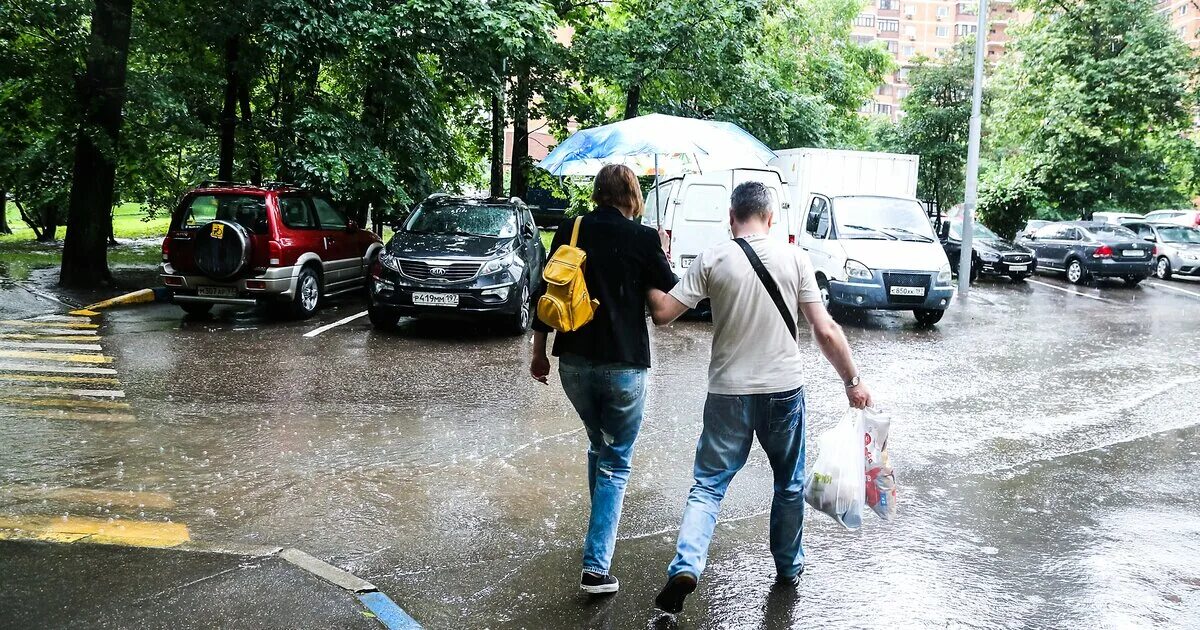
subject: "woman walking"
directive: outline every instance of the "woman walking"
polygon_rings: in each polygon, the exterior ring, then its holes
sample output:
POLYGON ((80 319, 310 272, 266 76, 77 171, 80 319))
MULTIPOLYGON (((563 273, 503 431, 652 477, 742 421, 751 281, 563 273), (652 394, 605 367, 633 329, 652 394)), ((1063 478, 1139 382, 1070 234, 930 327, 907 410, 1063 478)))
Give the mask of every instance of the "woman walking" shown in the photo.
MULTIPOLYGON (((642 423, 646 373, 651 364, 646 318, 646 295, 651 288, 669 292, 676 282, 656 231, 637 222, 644 209, 640 186, 632 170, 622 165, 607 165, 596 175, 592 197, 596 209, 581 220, 577 244, 587 254, 584 276, 590 296, 599 302, 593 320, 576 331, 556 334, 553 353, 559 360, 559 373, 565 393, 579 415, 589 438, 587 461, 591 511, 585 544, 580 589, 593 594, 617 592, 620 583, 609 571, 635 443, 642 423)), ((534 351, 530 370, 533 378, 547 384, 550 367, 546 352, 547 335, 552 330, 541 321, 535 321, 534 351)), ((558 229, 550 249, 551 254, 569 241, 573 226, 570 221, 558 229)))

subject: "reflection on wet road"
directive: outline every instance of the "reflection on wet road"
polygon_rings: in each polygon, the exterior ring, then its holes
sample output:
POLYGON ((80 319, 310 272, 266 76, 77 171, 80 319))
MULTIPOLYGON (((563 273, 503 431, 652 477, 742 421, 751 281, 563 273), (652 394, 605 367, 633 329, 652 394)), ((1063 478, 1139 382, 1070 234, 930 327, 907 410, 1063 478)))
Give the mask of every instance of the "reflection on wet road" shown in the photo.
MULTIPOLYGON (((650 604, 665 575, 690 478, 711 337, 707 322, 684 322, 652 333, 654 352, 645 422, 629 487, 613 571, 622 579, 622 593, 607 600, 587 600, 576 592, 586 508, 583 432, 558 384, 539 385, 527 377, 528 342, 459 324, 408 322, 391 335, 371 331, 360 301, 345 300, 309 322, 271 322, 254 313, 219 309, 213 319, 190 319, 168 305, 108 313, 98 331, 120 382, 55 382, 54 389, 123 390, 124 399, 55 394, 129 405, 129 410, 82 408, 55 413, 128 413, 132 424, 46 421, 31 406, 15 405, 17 382, 5 381, 0 403, 0 517, 58 514, 185 523, 193 539, 296 546, 372 581, 430 627, 642 627, 658 624, 650 604), (112 501, 46 493, 66 488, 168 496, 170 504, 112 501), (343 321, 313 337, 304 334, 343 321)), ((880 405, 893 416, 892 454, 902 486, 900 519, 888 525, 869 517, 861 533, 847 533, 811 510, 807 516, 807 573, 795 596, 770 590, 773 569, 765 537, 771 485, 766 459, 757 451, 728 493, 705 577, 678 627, 1196 627, 1200 619, 1200 506, 1192 499, 1200 429, 1200 284, 1169 282, 1077 288, 1044 276, 1035 284, 983 283, 934 330, 918 330, 910 314, 871 314, 843 324, 880 405)), ((838 380, 806 339, 813 358, 807 388, 810 436, 832 425, 845 403, 838 380)), ((7 371, 2 366, 30 361, 4 352, 77 352, 73 349, 0 345, 2 374, 102 378, 108 375, 7 371)), ((72 334, 12 338, 31 326, 10 325, 2 342, 74 343, 72 334)))

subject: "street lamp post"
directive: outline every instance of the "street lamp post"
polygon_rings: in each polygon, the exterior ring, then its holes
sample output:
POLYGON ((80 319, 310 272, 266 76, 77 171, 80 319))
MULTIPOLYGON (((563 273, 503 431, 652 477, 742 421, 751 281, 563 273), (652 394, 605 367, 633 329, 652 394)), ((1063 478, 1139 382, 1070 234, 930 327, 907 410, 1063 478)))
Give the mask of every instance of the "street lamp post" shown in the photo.
POLYGON ((984 73, 984 63, 987 45, 988 0, 979 0, 974 71, 974 79, 965 188, 965 196, 960 257, 958 290, 960 299, 965 299, 969 291, 973 250, 973 229, 974 217, 978 202, 979 168, 980 159, 982 100, 984 73))

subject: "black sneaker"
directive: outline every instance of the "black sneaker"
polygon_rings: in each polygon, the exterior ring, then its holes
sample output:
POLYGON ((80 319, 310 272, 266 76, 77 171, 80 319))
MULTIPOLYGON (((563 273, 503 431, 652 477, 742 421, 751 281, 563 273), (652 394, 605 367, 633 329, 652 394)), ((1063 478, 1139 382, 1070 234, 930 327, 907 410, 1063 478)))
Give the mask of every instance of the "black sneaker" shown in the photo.
POLYGON ((775 581, 775 586, 782 588, 795 588, 799 586, 800 582, 800 574, 790 577, 781 575, 777 575, 775 581))
POLYGON ((655 607, 669 614, 679 614, 682 610, 684 599, 696 589, 698 579, 690 573, 679 573, 671 578, 655 599, 655 607))
POLYGON ((581 574, 580 589, 585 592, 591 594, 599 594, 614 593, 618 591, 619 587, 619 581, 613 575, 601 575, 585 571, 581 574))

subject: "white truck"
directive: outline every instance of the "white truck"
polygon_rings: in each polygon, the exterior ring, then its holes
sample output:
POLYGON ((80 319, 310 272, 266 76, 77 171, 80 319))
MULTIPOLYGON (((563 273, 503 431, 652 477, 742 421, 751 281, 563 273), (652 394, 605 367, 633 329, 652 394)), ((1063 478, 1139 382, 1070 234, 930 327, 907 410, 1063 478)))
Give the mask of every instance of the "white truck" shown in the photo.
POLYGON ((795 209, 789 229, 790 236, 809 253, 826 306, 835 316, 849 309, 911 310, 922 325, 932 325, 939 322, 954 297, 949 261, 928 220, 923 206, 916 198, 918 160, 916 156, 823 149, 792 149, 777 152, 778 158, 772 162, 789 182, 795 209))

